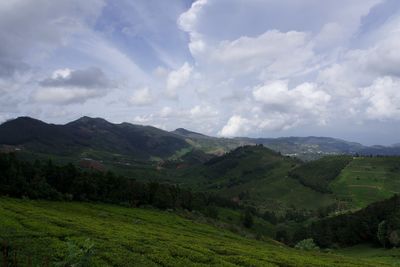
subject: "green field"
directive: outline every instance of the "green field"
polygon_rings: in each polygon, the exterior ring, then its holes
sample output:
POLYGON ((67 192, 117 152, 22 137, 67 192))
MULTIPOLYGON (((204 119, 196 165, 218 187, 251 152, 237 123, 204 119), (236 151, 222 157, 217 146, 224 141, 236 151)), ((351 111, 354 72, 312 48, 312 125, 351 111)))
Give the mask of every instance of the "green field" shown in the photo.
POLYGON ((371 203, 388 198, 396 193, 400 193, 400 157, 375 157, 371 158, 367 157, 358 157, 360 158, 355 158, 343 169, 341 173, 331 184, 331 189, 339 199, 343 199, 350 202, 350 206, 354 208, 359 208, 364 207, 371 203))
POLYGON ((31 257, 33 266, 42 265, 47 257, 51 263, 59 262, 68 257, 68 244, 74 243, 78 245, 88 238, 94 245, 94 253, 91 266, 244 266, 392 266, 379 261, 364 260, 331 254, 306 252, 291 249, 273 241, 258 241, 250 238, 246 238, 212 226, 188 220, 172 213, 155 210, 126 208, 111 205, 69 202, 60 202, 38 201, 4 198, 0 198, 0 234, 2 244, 9 243, 17 253, 18 262, 22 264, 31 257))
POLYGON ((353 247, 345 248, 335 251, 335 253, 348 256, 353 257, 364 259, 366 258, 373 259, 378 261, 390 263, 394 266, 400 266, 400 248, 395 248, 389 249, 379 248, 373 247, 369 245, 359 245, 353 247))

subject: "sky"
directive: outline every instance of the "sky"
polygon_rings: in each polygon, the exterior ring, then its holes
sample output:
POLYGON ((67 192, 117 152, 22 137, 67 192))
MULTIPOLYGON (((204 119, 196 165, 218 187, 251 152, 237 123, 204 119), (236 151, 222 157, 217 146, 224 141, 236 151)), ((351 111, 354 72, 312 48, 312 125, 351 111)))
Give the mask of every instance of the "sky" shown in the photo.
POLYGON ((167 130, 181 127, 213 136, 232 137, 329 136, 368 144, 391 144, 400 142, 400 1, 396 0, 204 0, 34 0, 9 0, 0 2, 0 122, 20 116, 29 116, 53 123, 66 123, 82 116, 101 117, 115 123, 126 122, 154 126, 167 130))

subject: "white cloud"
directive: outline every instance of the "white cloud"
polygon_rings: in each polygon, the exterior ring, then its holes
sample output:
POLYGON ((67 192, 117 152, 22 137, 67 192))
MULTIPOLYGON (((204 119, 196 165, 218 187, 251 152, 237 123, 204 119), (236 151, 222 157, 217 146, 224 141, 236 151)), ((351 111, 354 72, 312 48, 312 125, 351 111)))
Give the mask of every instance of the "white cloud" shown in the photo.
POLYGON ((136 105, 143 106, 151 104, 154 102, 154 99, 150 89, 148 87, 144 87, 135 91, 129 101, 131 104, 136 105))
POLYGON ((365 111, 367 118, 372 119, 385 120, 389 119, 400 120, 400 79, 397 79, 389 77, 382 77, 384 78, 379 78, 370 86, 366 88, 361 89, 362 98, 366 103, 366 109, 365 111))
POLYGON ((204 40, 202 35, 196 30, 197 23, 201 12, 202 12, 203 7, 208 4, 208 0, 196 0, 186 12, 182 13, 178 19, 178 24, 182 30, 189 33, 190 41, 188 46, 190 51, 193 55, 197 55, 203 53, 206 49, 206 44, 204 40))
POLYGON ((299 72, 303 71, 314 57, 312 46, 306 33, 292 31, 287 33, 271 30, 253 38, 249 37, 241 37, 233 41, 225 41, 221 42, 211 55, 211 64, 215 64, 219 67, 223 66, 225 69, 229 69, 232 73, 237 75, 250 74, 269 79, 274 78, 283 78, 288 76, 292 76, 299 72))
POLYGON ((239 135, 248 133, 248 132, 251 128, 251 121, 239 115, 233 115, 228 121, 218 134, 221 136, 230 137, 238 136, 239 135))
POLYGON ((257 87, 253 90, 253 95, 256 101, 260 102, 265 105, 265 108, 268 112, 269 110, 284 113, 293 113, 293 115, 301 114, 306 119, 309 115, 324 116, 327 109, 331 96, 325 92, 317 88, 316 84, 306 83, 301 84, 292 89, 289 90, 288 81, 277 80, 257 87))
POLYGON ((184 63, 178 70, 174 70, 170 72, 167 78, 166 92, 168 97, 175 98, 177 97, 177 90, 181 88, 187 84, 190 78, 190 76, 192 72, 192 68, 188 63, 184 63))
POLYGON ((207 105, 196 105, 189 111, 190 117, 198 119, 201 118, 205 118, 214 117, 218 115, 219 114, 217 110, 207 105))

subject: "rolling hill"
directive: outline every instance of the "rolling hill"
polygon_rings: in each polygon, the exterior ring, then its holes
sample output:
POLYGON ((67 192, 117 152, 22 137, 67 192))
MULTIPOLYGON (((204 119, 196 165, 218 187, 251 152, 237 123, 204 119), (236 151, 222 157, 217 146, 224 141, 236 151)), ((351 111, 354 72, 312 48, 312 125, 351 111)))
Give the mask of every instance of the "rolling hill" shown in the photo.
MULTIPOLYGON (((84 261, 91 266, 288 266, 341 266, 356 267, 392 266, 378 260, 359 259, 324 253, 298 251, 271 240, 260 241, 250 238, 243 237, 220 228, 186 219, 171 213, 154 210, 125 208, 111 205, 70 202, 60 202, 19 200, 1 197, 0 202, 0 238, 2 251, 13 256, 8 259, 10 263, 14 261, 33 265, 78 264, 84 261)), ((5 253, 1 253, 0 258, 3 263, 5 253)))
POLYGON ((272 138, 219 138, 205 135, 180 128, 170 132, 149 126, 144 126, 127 123, 114 124, 100 118, 83 117, 75 121, 62 125, 49 124, 29 117, 21 117, 0 124, 0 150, 21 150, 32 153, 64 157, 87 158, 106 161, 132 163, 136 160, 145 161, 158 161, 178 158, 193 150, 199 150, 208 154, 221 155, 240 146, 261 144, 285 155, 294 156, 306 160, 316 159, 328 155, 348 154, 373 155, 400 155, 400 147, 395 145, 390 147, 380 146, 364 146, 358 143, 325 137, 294 137, 272 138))
POLYGON ((282 155, 262 146, 248 146, 240 147, 222 156, 214 158, 202 164, 197 165, 179 170, 176 175, 176 182, 201 191, 205 191, 216 192, 220 195, 229 198, 234 199, 240 203, 247 205, 255 206, 262 210, 273 210, 277 211, 286 210, 293 205, 298 208, 311 209, 315 209, 332 204, 335 201, 331 195, 322 193, 300 183, 299 180, 289 176, 289 172, 302 164, 300 160, 282 155))

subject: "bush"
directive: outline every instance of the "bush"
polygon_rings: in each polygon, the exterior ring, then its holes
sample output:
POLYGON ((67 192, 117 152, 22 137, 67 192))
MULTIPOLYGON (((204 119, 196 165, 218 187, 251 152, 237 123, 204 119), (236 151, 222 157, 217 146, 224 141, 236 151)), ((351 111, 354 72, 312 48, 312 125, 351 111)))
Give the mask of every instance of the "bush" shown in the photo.
POLYGON ((299 242, 295 245, 295 248, 298 249, 308 251, 315 251, 319 250, 319 247, 317 246, 312 238, 308 238, 310 239, 305 239, 299 242))

